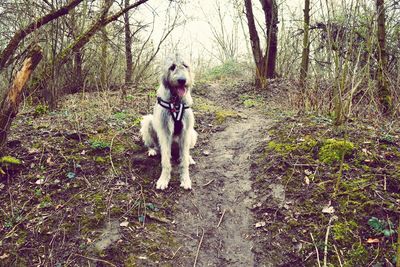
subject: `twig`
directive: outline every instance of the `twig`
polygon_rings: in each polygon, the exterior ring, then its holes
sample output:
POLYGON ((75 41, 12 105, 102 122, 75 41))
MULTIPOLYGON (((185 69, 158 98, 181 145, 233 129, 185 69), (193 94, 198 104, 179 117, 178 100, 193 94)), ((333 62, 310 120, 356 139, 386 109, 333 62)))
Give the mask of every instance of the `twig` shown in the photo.
POLYGON ((182 247, 181 245, 174 253, 173 251, 173 255, 171 259, 175 259, 174 258, 178 252, 182 247))
POLYGON ((212 183, 213 181, 214 183, 214 179, 211 180, 205 184, 204 184, 201 186, 205 187, 212 183))
POLYGON ((317 247, 313 236, 311 232, 310 231, 310 235, 314 245, 316 252, 318 267, 321 267, 319 256, 319 252, 317 247))
POLYGON ((340 256, 338 252, 337 248, 335 244, 333 244, 334 249, 337 256, 340 267, 343 267, 340 256))
POLYGON ((114 165, 112 157, 112 150, 115 137, 119 134, 118 133, 114 135, 111 140, 110 146, 109 157, 112 169, 114 174, 117 174, 117 172, 114 165))
POLYGON ((384 191, 387 191, 387 182, 386 175, 384 175, 384 191))
POLYGON ((332 216, 329 220, 326 232, 324 246, 324 265, 322 266, 326 267, 327 266, 327 262, 328 246, 328 241, 331 225, 332 221, 336 219, 337 218, 336 216, 332 216))
POLYGON ((197 250, 194 263, 193 267, 196 267, 198 257, 200 249, 201 246, 203 241, 204 235, 204 230, 205 229, 201 228, 202 230, 202 234, 197 250))
POLYGON ((217 229, 220 225, 226 212, 226 209, 224 209, 221 216, 218 224, 217 227, 217 229))
POLYGON ((95 258, 89 257, 82 255, 78 254, 74 254, 77 256, 88 259, 89 260, 101 262, 109 265, 114 267, 118 267, 112 263, 102 259, 95 258))

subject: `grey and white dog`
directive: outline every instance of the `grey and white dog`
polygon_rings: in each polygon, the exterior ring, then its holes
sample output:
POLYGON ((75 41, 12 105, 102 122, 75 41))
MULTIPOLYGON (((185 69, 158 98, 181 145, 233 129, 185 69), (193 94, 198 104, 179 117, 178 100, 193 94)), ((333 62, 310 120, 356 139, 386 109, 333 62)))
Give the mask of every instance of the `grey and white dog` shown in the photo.
POLYGON ((194 147, 197 139, 197 133, 194 129, 194 115, 191 107, 193 103, 191 95, 191 90, 193 83, 193 75, 188 64, 178 55, 173 58, 167 59, 162 70, 161 82, 157 92, 157 103, 155 104, 153 114, 145 115, 141 123, 141 133, 144 143, 148 148, 148 156, 154 156, 161 151, 161 158, 162 172, 156 184, 156 188, 162 190, 167 188, 171 177, 171 150, 173 142, 177 143, 179 147, 180 163, 180 178, 181 182, 180 186, 186 189, 191 189, 191 180, 189 174, 189 165, 195 163, 190 155, 189 150, 194 147))

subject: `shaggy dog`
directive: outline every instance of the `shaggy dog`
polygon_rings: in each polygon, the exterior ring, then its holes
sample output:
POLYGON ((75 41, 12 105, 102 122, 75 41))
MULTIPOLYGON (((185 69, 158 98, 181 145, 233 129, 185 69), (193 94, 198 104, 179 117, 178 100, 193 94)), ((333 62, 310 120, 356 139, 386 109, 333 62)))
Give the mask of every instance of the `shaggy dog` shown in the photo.
POLYGON ((162 71, 161 83, 157 91, 157 103, 155 104, 153 114, 145 115, 141 123, 141 133, 144 143, 148 148, 148 156, 155 156, 160 151, 161 157, 162 172, 156 184, 156 188, 162 190, 167 188, 171 177, 171 150, 173 142, 177 143, 179 148, 180 162, 180 178, 181 182, 180 186, 186 189, 191 189, 191 180, 189 174, 189 164, 195 164, 188 151, 195 146, 197 138, 197 133, 194 129, 194 116, 191 107, 193 103, 191 95, 191 90, 193 83, 193 76, 188 65, 183 59, 177 55, 173 58, 167 59, 162 71))

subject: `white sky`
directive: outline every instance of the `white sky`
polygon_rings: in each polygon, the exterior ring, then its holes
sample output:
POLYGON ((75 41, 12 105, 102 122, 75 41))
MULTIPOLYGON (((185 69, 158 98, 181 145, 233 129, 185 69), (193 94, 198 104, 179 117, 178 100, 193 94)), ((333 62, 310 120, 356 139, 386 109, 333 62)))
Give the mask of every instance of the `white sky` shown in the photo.
MULTIPOLYGON (((217 53, 216 47, 208 21, 217 27, 219 27, 216 8, 218 1, 223 8, 222 11, 227 13, 225 20, 225 24, 230 33, 232 30, 232 20, 228 15, 235 12, 232 6, 232 0, 187 0, 186 3, 179 5, 180 20, 185 21, 185 24, 175 29, 168 40, 163 47, 160 56, 168 54, 173 46, 179 43, 178 47, 181 54, 196 61, 200 58, 205 61, 215 60, 213 54, 217 53)), ((155 18, 155 30, 153 34, 153 42, 157 44, 165 29, 166 23, 165 12, 170 2, 163 0, 150 0, 148 7, 140 7, 140 14, 146 21, 151 21, 153 17, 153 11, 157 14, 155 18)), ((295 21, 299 22, 302 18, 302 13, 304 4, 304 0, 278 0, 280 26, 284 23, 286 28, 291 23, 295 21)), ((239 43, 239 49, 244 55, 246 52, 247 41, 239 24, 239 31, 238 35, 239 43)), ((254 12, 261 25, 264 21, 260 9, 256 6, 260 5, 259 0, 253 0, 254 12)), ((243 25, 247 35, 248 28, 246 24, 243 25)), ((333 2, 348 1, 346 0, 329 0, 333 2)), ((243 13, 244 23, 247 21, 243 13)), ((311 2, 320 2, 316 0, 311 0, 311 2)), ((238 2, 243 3, 243 0, 237 0, 238 2)))

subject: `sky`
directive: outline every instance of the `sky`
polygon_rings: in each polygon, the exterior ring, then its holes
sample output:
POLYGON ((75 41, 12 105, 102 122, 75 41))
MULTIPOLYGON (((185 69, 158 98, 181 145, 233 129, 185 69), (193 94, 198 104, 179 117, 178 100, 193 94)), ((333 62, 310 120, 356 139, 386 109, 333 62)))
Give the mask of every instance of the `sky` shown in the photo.
MULTIPOLYGON (((168 54, 169 50, 173 50, 174 44, 179 43, 177 46, 181 54, 194 60, 198 60, 200 57, 205 61, 210 61, 218 64, 216 44, 212 34, 212 27, 219 30, 220 25, 218 17, 217 7, 219 2, 221 8, 221 12, 225 15, 224 21, 225 29, 228 33, 232 33, 233 24, 232 19, 232 15, 237 16, 238 12, 233 9, 232 1, 228 0, 191 0, 179 6, 179 19, 186 22, 174 30, 167 42, 164 46, 161 54, 168 54)), ((161 0, 155 0, 150 3, 151 7, 157 7, 153 9, 149 8, 142 14, 148 20, 152 19, 154 12, 156 13, 155 22, 155 31, 152 37, 156 44, 163 34, 165 27, 165 12, 167 9, 169 1, 161 0)), ((284 0, 280 2, 280 13, 285 16, 292 17, 290 14, 301 14, 304 0, 284 0)), ((246 38, 243 33, 243 29, 247 32, 247 25, 243 24, 244 28, 238 23, 238 32, 237 36, 239 49, 243 55, 246 53, 246 38)), ((254 0, 254 6, 260 3, 254 0)), ((245 16, 241 11, 243 18, 245 23, 245 16)), ((258 11, 257 15, 263 15, 258 11)), ((254 11, 257 12, 256 6, 254 11)), ((260 21, 263 21, 261 16, 260 21)), ((244 1, 238 0, 242 3, 244 1)))

